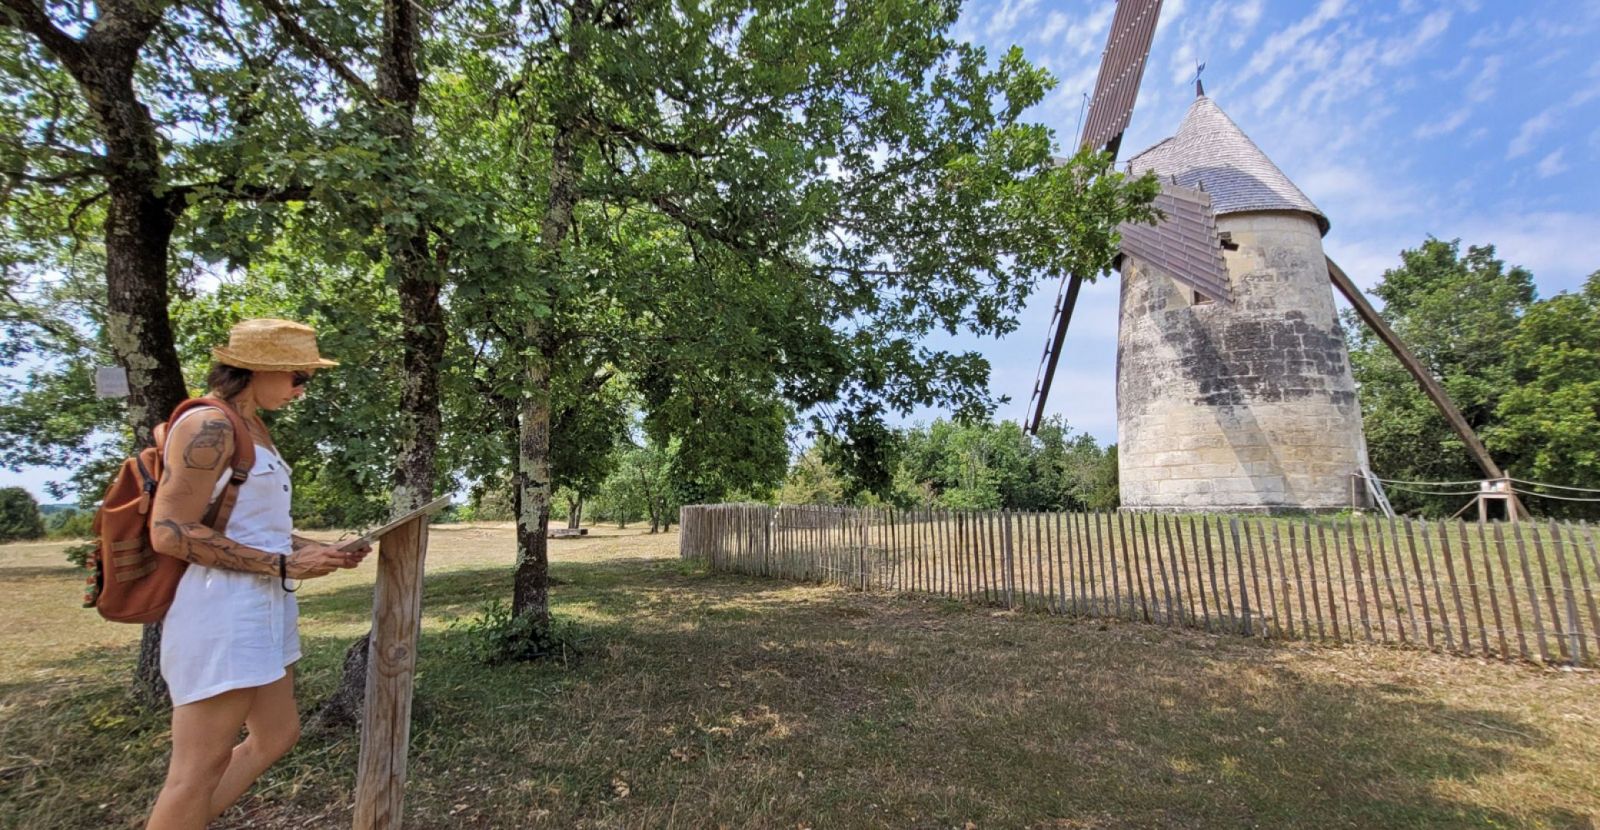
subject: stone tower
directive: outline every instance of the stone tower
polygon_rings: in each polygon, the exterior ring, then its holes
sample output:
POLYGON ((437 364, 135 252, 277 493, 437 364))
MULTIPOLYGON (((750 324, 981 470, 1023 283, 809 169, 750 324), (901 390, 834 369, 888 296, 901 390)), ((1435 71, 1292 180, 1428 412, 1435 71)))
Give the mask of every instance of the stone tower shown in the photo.
POLYGON ((1233 303, 1211 303, 1149 264, 1128 255, 1122 262, 1117 391, 1121 498, 1124 508, 1150 510, 1278 512, 1339 509, 1352 506, 1352 475, 1366 466, 1366 447, 1346 346, 1337 318, 1321 240, 1329 221, 1208 96, 1196 98, 1176 134, 1130 159, 1131 168, 1209 192, 1224 250, 1233 303))

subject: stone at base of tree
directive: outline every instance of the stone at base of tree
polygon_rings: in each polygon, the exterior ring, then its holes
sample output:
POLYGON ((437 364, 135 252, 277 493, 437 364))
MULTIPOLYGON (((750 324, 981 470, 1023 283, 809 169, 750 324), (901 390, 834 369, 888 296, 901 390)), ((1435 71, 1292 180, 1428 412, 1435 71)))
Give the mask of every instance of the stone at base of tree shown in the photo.
POLYGON ((549 538, 569 538, 586 536, 588 532, 588 528, 551 528, 548 533, 549 538))
POLYGON ((348 731, 359 727, 365 697, 371 632, 369 631, 353 643, 345 653, 339 686, 326 698, 316 706, 306 721, 305 731, 314 734, 324 734, 339 731, 348 731))

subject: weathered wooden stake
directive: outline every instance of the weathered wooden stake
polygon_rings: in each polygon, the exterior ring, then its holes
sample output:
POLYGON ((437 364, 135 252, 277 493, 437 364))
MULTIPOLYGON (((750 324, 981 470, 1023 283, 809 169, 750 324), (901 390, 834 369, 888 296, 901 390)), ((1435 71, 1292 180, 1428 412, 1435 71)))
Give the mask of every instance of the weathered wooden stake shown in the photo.
POLYGON ((390 533, 379 542, 373 608, 372 629, 356 785, 353 827, 359 830, 400 828, 405 784, 413 688, 422 603, 422 576, 428 538, 426 517, 420 517, 390 533))

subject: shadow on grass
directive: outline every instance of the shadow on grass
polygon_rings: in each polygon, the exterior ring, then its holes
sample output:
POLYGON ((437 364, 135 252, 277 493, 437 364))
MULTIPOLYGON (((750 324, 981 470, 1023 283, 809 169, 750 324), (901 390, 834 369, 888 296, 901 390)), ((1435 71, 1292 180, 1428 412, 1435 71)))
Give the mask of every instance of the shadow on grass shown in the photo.
MULTIPOLYGON (((1583 826, 1583 794, 1526 803, 1451 796, 1471 782, 1552 763, 1552 736, 1537 724, 1490 709, 1441 699, 1434 688, 1395 682, 1372 683, 1287 665, 1261 644, 1133 625, 1106 625, 837 591, 810 592, 772 581, 689 572, 669 559, 556 564, 555 611, 586 620, 588 658, 571 668, 545 663, 488 668, 463 659, 471 635, 460 628, 426 632, 420 645, 407 807, 407 826, 572 826, 905 827, 1150 827, 1583 826)), ((130 714, 107 673, 67 695, 32 694, 19 683, 0 688, 0 738, 11 760, 0 762, 0 826, 96 827, 133 820, 160 783, 165 716, 130 714)), ((345 822, 356 753, 353 736, 305 741, 221 826, 283 827, 345 822)), ((433 574, 426 583, 425 613, 438 618, 509 594, 510 571, 498 568, 433 574)), ((312 636, 298 674, 302 701, 313 700, 336 683, 344 639, 312 636)), ((302 613, 320 620, 367 616, 371 591, 355 587, 305 598, 302 613)), ((130 652, 108 650, 63 661, 62 669, 109 659, 130 652)))

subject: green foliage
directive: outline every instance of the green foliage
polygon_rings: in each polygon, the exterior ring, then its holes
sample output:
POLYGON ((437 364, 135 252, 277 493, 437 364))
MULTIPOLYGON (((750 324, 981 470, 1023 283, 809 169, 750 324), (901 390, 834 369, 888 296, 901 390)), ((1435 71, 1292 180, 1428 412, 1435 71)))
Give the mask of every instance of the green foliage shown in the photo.
MULTIPOLYGON (((1590 276, 1579 294, 1564 293, 1530 305, 1505 347, 1513 381, 1500 398, 1494 423, 1483 433, 1486 444, 1499 455, 1515 458, 1515 475, 1519 478, 1600 489, 1600 271, 1590 276)), ((1577 518, 1600 518, 1600 504, 1529 498, 1544 513, 1577 518)), ((1542 491, 1560 496, 1596 498, 1599 494, 1552 490, 1542 491)))
MULTIPOLYGON (((1600 334, 1600 288, 1593 276, 1582 292, 1538 300, 1530 272, 1518 267, 1507 268, 1491 246, 1469 246, 1463 256, 1459 242, 1429 239, 1419 249, 1403 251, 1401 266, 1387 271, 1371 293, 1383 302, 1382 315, 1441 383, 1503 468, 1515 477, 1591 487, 1600 481, 1600 459, 1594 438, 1600 423, 1600 334)), ((1472 481, 1483 475, 1441 414, 1385 346, 1351 313, 1346 313, 1352 368, 1359 390, 1370 459, 1379 477, 1407 481, 1472 481)), ((1389 496, 1398 510, 1447 517, 1465 504, 1469 496, 1436 496, 1411 491, 1470 488, 1391 486, 1389 496)), ((1571 517, 1600 515, 1593 505, 1528 497, 1525 502, 1535 513, 1571 517)))
POLYGON ((483 664, 490 665, 537 660, 552 660, 568 668, 582 658, 582 631, 574 620, 554 617, 542 625, 533 615, 513 615, 511 607, 497 598, 484 605, 480 614, 469 619, 452 622, 448 628, 463 635, 459 641, 463 656, 483 664))
POLYGON ((68 509, 54 512, 45 517, 45 531, 50 539, 87 539, 93 537, 92 524, 94 516, 92 509, 68 509))
POLYGON ((45 536, 45 526, 36 500, 26 489, 19 487, 0 488, 0 542, 35 540, 45 536))
POLYGON ((1028 436, 1016 422, 956 422, 944 420, 894 433, 893 442, 900 449, 890 484, 880 495, 851 480, 851 467, 823 446, 812 447, 797 460, 778 495, 780 502, 802 504, 868 504, 881 499, 901 507, 936 507, 961 510, 1062 510, 1115 509, 1119 503, 1115 445, 1103 449, 1087 434, 1074 435, 1060 418, 1052 418, 1042 424, 1037 436, 1028 436))

